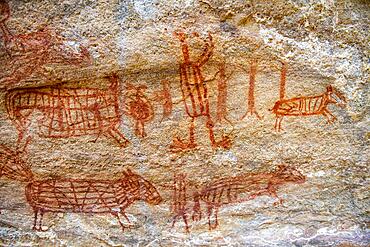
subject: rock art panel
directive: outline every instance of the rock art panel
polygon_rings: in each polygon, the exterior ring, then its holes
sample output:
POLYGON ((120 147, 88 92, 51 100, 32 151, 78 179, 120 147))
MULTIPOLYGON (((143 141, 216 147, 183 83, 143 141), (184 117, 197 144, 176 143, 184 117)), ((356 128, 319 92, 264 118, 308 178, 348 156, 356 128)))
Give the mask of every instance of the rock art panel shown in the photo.
POLYGON ((254 246, 258 247, 329 246, 368 246, 370 242, 367 224, 369 199, 368 158, 368 56, 368 4, 363 1, 244 1, 149 1, 145 0, 125 1, 30 1, 0 0, 0 246, 254 246))

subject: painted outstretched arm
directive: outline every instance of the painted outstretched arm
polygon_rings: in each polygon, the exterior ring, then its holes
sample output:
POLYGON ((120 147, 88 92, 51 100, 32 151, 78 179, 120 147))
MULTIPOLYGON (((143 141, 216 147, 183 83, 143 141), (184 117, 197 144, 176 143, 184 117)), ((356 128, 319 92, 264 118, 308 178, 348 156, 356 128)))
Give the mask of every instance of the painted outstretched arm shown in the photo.
POLYGON ((212 34, 208 34, 208 41, 206 41, 205 46, 203 53, 202 53, 197 61, 197 65, 200 67, 204 65, 209 59, 212 56, 214 48, 214 44, 213 39, 211 35, 212 34))

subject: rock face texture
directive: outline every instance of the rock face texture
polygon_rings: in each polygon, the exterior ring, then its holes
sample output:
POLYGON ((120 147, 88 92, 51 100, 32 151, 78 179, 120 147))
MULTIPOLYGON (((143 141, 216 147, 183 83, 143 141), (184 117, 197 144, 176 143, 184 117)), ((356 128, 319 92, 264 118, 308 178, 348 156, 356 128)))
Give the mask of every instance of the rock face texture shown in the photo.
POLYGON ((369 28, 370 6, 368 1, 352 0, 293 1, 143 0, 32 0, 26 1, 0 0, 0 246, 366 246, 370 245, 369 220, 369 28))

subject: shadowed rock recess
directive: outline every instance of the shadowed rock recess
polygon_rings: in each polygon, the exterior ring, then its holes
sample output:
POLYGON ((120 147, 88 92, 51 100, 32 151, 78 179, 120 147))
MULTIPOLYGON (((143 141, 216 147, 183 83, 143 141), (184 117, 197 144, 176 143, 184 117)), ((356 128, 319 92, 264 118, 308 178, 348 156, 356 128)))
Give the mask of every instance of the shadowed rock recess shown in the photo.
POLYGON ((370 245, 369 218, 369 46, 370 2, 365 0, 242 0, 0 0, 0 246, 256 246, 260 247, 321 246, 353 247, 370 245))

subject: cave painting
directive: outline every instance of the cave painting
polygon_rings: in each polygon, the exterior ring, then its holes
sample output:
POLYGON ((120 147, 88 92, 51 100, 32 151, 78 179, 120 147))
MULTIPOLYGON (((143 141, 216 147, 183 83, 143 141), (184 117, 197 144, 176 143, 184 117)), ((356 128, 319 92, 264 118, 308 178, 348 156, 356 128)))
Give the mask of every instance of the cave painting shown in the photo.
POLYGON ((282 100, 285 98, 285 92, 286 82, 287 66, 287 62, 285 61, 281 61, 282 65, 280 73, 280 82, 279 95, 279 99, 282 100))
POLYGON ((0 86, 10 86, 30 77, 32 75, 37 74, 48 79, 48 73, 44 66, 48 64, 81 65, 85 64, 88 65, 92 64, 92 58, 87 48, 81 44, 79 47, 79 51, 75 51, 71 48, 67 49, 65 39, 47 27, 43 27, 34 32, 23 34, 18 34, 14 35, 8 28, 5 23, 10 16, 10 10, 6 1, 1 1, 0 6, 0 29, 3 42, 3 48, 10 58, 5 61, 4 67, 6 67, 7 75, 0 79, 0 86))
POLYGON ((97 214, 112 214, 118 221, 123 230, 127 227, 122 223, 120 218, 119 213, 130 223, 125 211, 130 205, 137 201, 141 200, 151 205, 157 205, 161 203, 162 199, 156 188, 147 180, 129 170, 123 172, 122 178, 109 180, 97 179, 80 179, 58 178, 39 180, 35 179, 30 167, 20 156, 18 152, 14 151, 7 147, 0 145, 0 177, 3 176, 22 182, 27 182, 25 189, 26 200, 32 208, 34 212, 34 230, 43 230, 42 226, 43 214, 50 212, 82 213, 97 214))
POLYGON ((195 205, 199 204, 194 211, 197 216, 195 219, 201 219, 202 215, 200 211, 200 202, 204 202, 206 204, 209 229, 215 229, 218 225, 218 211, 220 207, 225 205, 244 202, 255 198, 258 196, 268 195, 279 199, 278 203, 282 204, 283 200, 278 197, 277 192, 278 189, 281 185, 289 183, 304 183, 306 178, 297 169, 281 164, 275 172, 267 173, 249 173, 234 177, 228 177, 211 182, 203 187, 194 198, 195 205))
MULTIPOLYGON (((195 139, 195 119, 201 117, 206 117, 206 127, 209 132, 209 138, 213 147, 219 147, 227 149, 231 147, 231 141, 229 137, 223 135, 221 141, 216 141, 213 129, 214 125, 213 120, 211 119, 208 95, 208 88, 201 69, 206 64, 213 53, 214 47, 214 42, 210 33, 204 42, 205 44, 203 52, 196 61, 191 61, 189 50, 189 46, 187 42, 187 34, 180 32, 176 32, 175 35, 180 41, 184 61, 180 65, 180 83, 186 114, 190 117, 189 136, 189 141, 183 141, 180 137, 176 137, 170 147, 172 152, 179 152, 194 149, 197 145, 195 139)), ((198 37, 198 33, 194 33, 194 36, 198 37)))
POLYGON ((174 228, 175 224, 179 218, 183 220, 185 227, 186 232, 189 232, 188 217, 188 202, 187 187, 186 174, 181 173, 179 174, 175 174, 174 176, 172 188, 172 201, 171 210, 173 215, 172 226, 174 228))
POLYGON ((173 106, 172 98, 170 88, 170 84, 168 80, 161 80, 162 88, 163 89, 155 92, 154 101, 159 102, 161 102, 163 108, 162 119, 161 121, 167 118, 171 115, 173 106))
MULTIPOLYGON (((0 0, 0 27, 1 37, 3 41, 3 45, 6 50, 7 44, 11 36, 11 34, 6 24, 6 22, 10 17, 10 9, 9 5, 6 0, 0 0)), ((9 52, 8 55, 10 55, 9 52)))
POLYGON ((343 94, 333 87, 329 85, 324 93, 319 95, 311 96, 306 96, 298 97, 287 99, 280 100, 276 102, 274 106, 271 110, 276 116, 275 126, 274 127, 276 131, 281 131, 281 124, 283 117, 288 116, 306 116, 323 115, 327 120, 329 124, 333 123, 337 118, 332 114, 328 108, 328 104, 335 104, 344 107, 346 102, 346 99, 343 94))
POLYGON ((97 138, 102 135, 113 139, 122 147, 126 147, 129 142, 118 129, 120 124, 120 115, 118 102, 119 78, 115 73, 106 78, 110 81, 110 86, 106 90, 86 87, 80 88, 65 87, 60 85, 46 86, 31 88, 8 90, 5 98, 6 108, 10 119, 18 131, 18 145, 30 138, 25 136, 31 122, 33 113, 38 111, 42 116, 37 120, 38 128, 38 136, 48 138, 64 138, 88 135, 96 135, 97 138))
POLYGON ((147 135, 145 131, 145 123, 152 120, 154 116, 154 112, 153 107, 150 101, 144 93, 144 91, 148 88, 144 85, 140 85, 136 86, 128 82, 126 86, 126 91, 124 94, 124 111, 126 115, 132 117, 135 122, 135 135, 142 137, 146 137, 147 135))
POLYGON ((248 94, 247 111, 242 118, 243 119, 250 114, 251 116, 254 115, 259 119, 263 119, 262 118, 258 113, 255 107, 255 94, 254 96, 255 88, 256 77, 257 71, 258 63, 257 59, 253 58, 250 62, 249 73, 249 85, 248 94))
POLYGON ((221 122, 224 120, 229 123, 232 124, 232 122, 228 119, 227 114, 228 116, 227 103, 227 91, 228 77, 231 75, 227 76, 226 73, 226 66, 225 62, 221 62, 219 65, 219 69, 217 73, 218 74, 217 87, 217 93, 218 91, 217 98, 217 105, 216 120, 217 122, 221 122))

